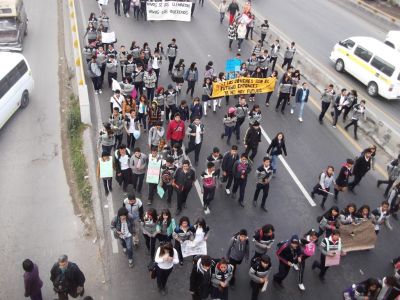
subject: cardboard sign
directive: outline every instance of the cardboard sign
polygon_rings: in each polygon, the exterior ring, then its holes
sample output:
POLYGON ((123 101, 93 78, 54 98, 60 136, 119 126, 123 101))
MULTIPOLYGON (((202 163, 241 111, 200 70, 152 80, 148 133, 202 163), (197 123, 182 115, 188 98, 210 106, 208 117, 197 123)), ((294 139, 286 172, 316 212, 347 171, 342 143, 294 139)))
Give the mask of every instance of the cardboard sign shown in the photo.
POLYGON ((239 78, 235 79, 229 80, 222 82, 217 82, 213 83, 212 98, 215 98, 232 95, 251 94, 259 94, 274 91, 275 87, 276 79, 274 78, 239 78))
POLYGON ((181 248, 183 257, 185 257, 197 255, 207 255, 207 245, 206 241, 194 242, 196 241, 186 241, 181 244, 181 248))
POLYGON ((357 225, 352 224, 346 225, 341 225, 339 229, 341 234, 342 246, 343 250, 347 252, 353 251, 370 249, 374 248, 377 238, 374 228, 374 226, 370 220, 364 221, 357 225))
POLYGON ((147 174, 146 181, 148 183, 158 184, 159 182, 160 175, 161 159, 157 161, 158 160, 153 160, 150 158, 149 158, 147 174))
POLYGON ((340 256, 341 258, 340 252, 335 252, 334 256, 331 256, 327 255, 325 261, 325 265, 326 267, 331 266, 336 266, 340 264, 340 256))
POLYGON ((146 3, 147 19, 151 21, 162 21, 167 20, 180 21, 191 22, 191 12, 192 2, 165 1, 159 2, 151 2, 147 1, 146 3))
POLYGON ((101 39, 102 43, 111 44, 116 42, 116 37, 115 32, 102 32, 101 35, 101 39))
POLYGON ((108 5, 108 0, 98 0, 98 4, 103 5, 108 5))

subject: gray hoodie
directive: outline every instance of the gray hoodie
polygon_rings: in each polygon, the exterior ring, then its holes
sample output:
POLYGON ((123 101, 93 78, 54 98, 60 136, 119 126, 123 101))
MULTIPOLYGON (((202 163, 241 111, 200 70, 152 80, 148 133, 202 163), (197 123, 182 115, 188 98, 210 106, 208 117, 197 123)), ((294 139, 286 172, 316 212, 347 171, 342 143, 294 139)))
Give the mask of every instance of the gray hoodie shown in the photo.
POLYGON ((230 243, 228 247, 227 254, 227 258, 231 258, 237 261, 242 261, 244 257, 247 261, 249 258, 249 243, 248 239, 242 242, 239 238, 239 234, 231 238, 230 243))
POLYGON ((163 127, 159 127, 161 128, 159 129, 155 126, 154 126, 149 130, 148 137, 148 144, 151 145, 158 146, 160 142, 161 138, 163 138, 165 131, 163 127))
POLYGON ((132 155, 129 162, 129 165, 132 170, 133 173, 138 175, 143 174, 146 172, 147 165, 148 161, 147 155, 141 153, 140 158, 136 157, 136 155, 132 155), (140 168, 138 168, 139 161, 140 159, 140 168))

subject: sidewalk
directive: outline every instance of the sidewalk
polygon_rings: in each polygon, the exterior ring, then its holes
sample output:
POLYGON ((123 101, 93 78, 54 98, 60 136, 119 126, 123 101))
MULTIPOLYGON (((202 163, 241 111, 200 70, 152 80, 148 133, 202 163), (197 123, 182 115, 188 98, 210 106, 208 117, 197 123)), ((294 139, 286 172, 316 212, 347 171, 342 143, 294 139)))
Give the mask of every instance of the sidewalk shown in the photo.
POLYGON ((400 6, 393 5, 388 2, 390 1, 374 0, 349 0, 349 1, 367 11, 372 14, 377 16, 393 24, 400 25, 400 6))

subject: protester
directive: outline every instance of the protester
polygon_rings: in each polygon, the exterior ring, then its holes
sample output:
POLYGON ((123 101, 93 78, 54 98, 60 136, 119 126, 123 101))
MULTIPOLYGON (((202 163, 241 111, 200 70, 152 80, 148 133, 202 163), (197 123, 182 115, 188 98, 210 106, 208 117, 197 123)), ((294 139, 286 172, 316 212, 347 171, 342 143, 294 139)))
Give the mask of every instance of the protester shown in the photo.
POLYGON ((227 183, 225 189, 227 195, 231 194, 230 188, 232 184, 234 176, 234 172, 233 169, 235 162, 239 160, 238 149, 239 148, 235 145, 231 146, 231 150, 226 152, 223 156, 221 167, 221 168, 223 172, 223 177, 222 181, 227 183))
POLYGON ((115 160, 116 177, 118 184, 123 186, 123 191, 126 192, 127 190, 127 186, 132 183, 132 170, 130 167, 129 162, 131 157, 130 150, 126 148, 126 147, 123 143, 115 152, 115 157, 114 162, 115 160))
POLYGON ((103 128, 100 132, 99 134, 98 145, 101 146, 102 152, 108 155, 110 154, 112 150, 115 145, 115 140, 116 142, 114 131, 112 128, 110 123, 105 123, 103 128))
POLYGON ((399 178, 400 174, 400 169, 399 165, 400 157, 400 153, 397 158, 392 160, 386 165, 386 169, 388 177, 388 180, 378 180, 377 183, 377 187, 379 188, 381 184, 388 184, 384 193, 384 197, 387 198, 392 187, 395 181, 399 178))
POLYGON ((332 232, 338 228, 339 226, 339 208, 336 206, 332 206, 331 208, 320 217, 316 218, 319 223, 319 230, 318 235, 321 236, 325 233, 325 236, 328 237, 332 234, 332 232))
POLYGON ((134 221, 133 216, 129 214, 128 209, 123 207, 118 210, 118 214, 113 219, 111 222, 111 230, 113 231, 115 239, 119 239, 123 248, 123 252, 127 254, 128 258, 128 264, 131 269, 133 266, 133 255, 132 236, 134 233, 134 221))
POLYGON ((340 213, 339 220, 341 225, 345 225, 356 224, 356 216, 357 208, 355 204, 353 203, 349 203, 340 213))
POLYGON ((229 5, 227 9, 229 13, 229 24, 232 24, 234 22, 236 13, 239 11, 239 7, 236 1, 237 0, 232 0, 232 1, 229 5))
POLYGON ((198 81, 198 72, 195 61, 194 63, 193 61, 190 66, 185 72, 184 76, 184 80, 187 81, 188 85, 188 87, 186 91, 186 94, 187 96, 190 90, 190 96, 193 98, 194 91, 196 82, 198 81))
POLYGON ((226 256, 229 260, 229 264, 233 265, 233 270, 232 277, 229 284, 232 288, 235 286, 235 275, 238 265, 242 264, 243 258, 247 262, 249 259, 249 249, 250 249, 248 237, 246 229, 241 229, 240 231, 232 236, 228 247, 226 256))
POLYGON ((113 162, 112 157, 111 155, 104 152, 103 152, 97 163, 96 174, 98 179, 102 179, 104 187, 106 198, 111 191, 112 193, 112 188, 113 166, 113 162))
MULTIPOLYGON (((202 96, 203 108, 204 116, 207 116, 207 112, 208 102, 211 101, 212 89, 212 81, 211 79, 206 77, 205 79, 204 77, 203 90, 202 96)), ((215 109, 214 112, 216 112, 215 109)))
POLYGON ((285 73, 283 76, 279 86, 279 94, 277 102, 275 109, 277 112, 279 108, 281 103, 283 103, 281 109, 281 113, 284 114, 284 112, 286 105, 290 100, 290 96, 292 85, 292 81, 291 77, 289 73, 285 73))
POLYGON ((232 277, 233 273, 233 266, 226 261, 225 258, 221 258, 217 263, 212 266, 211 275, 212 276, 211 281, 212 285, 211 286, 211 299, 218 300, 228 300, 229 283, 232 277))
POLYGON ((333 104, 335 97, 335 93, 333 84, 329 84, 328 86, 321 95, 321 112, 319 116, 319 120, 320 124, 323 124, 323 119, 325 115, 326 111, 327 111, 331 104, 333 104))
POLYGON ((145 240, 146 247, 148 252, 149 255, 150 253, 151 260, 154 260, 155 250, 156 238, 159 232, 157 230, 157 222, 158 216, 156 210, 153 208, 149 208, 144 215, 143 220, 141 223, 142 227, 142 233, 145 240))
POLYGON ((159 292, 164 296, 166 295, 167 289, 166 285, 168 278, 171 273, 173 269, 173 265, 179 263, 178 253, 172 246, 171 242, 166 242, 157 249, 155 256, 155 262, 157 263, 156 268, 156 272, 157 284, 159 292))
POLYGON ((393 229, 389 221, 390 215, 390 206, 388 202, 387 201, 383 201, 379 207, 373 210, 372 209, 371 215, 372 217, 372 221, 375 226, 375 233, 378 234, 380 230, 381 224, 385 224, 388 229, 391 230, 393 229))
POLYGON ((158 147, 153 147, 149 156, 148 157, 148 165, 154 164, 153 165, 157 166, 153 168, 148 168, 147 173, 147 177, 148 179, 151 174, 152 176, 152 172, 156 171, 158 172, 158 176, 156 177, 157 181, 158 182, 147 182, 148 184, 148 191, 149 189, 148 196, 148 205, 152 205, 154 198, 154 197, 157 192, 157 188, 159 184, 159 175, 161 171, 161 168, 162 158, 158 151, 158 147))
POLYGON ((199 117, 195 117, 193 121, 188 127, 186 133, 189 137, 189 142, 188 147, 185 152, 186 156, 187 155, 193 151, 195 152, 195 166, 199 165, 198 164, 201 149, 204 136, 204 124, 202 124, 199 117))
POLYGON ((239 188, 239 195, 238 202, 241 207, 245 207, 244 206, 243 200, 244 201, 245 190, 247 182, 247 177, 248 175, 251 171, 251 167, 248 161, 248 156, 244 153, 240 155, 240 160, 236 161, 233 166, 233 171, 234 183, 232 191, 232 198, 236 198, 236 193, 239 188))
POLYGON ((265 291, 268 283, 268 279, 269 271, 271 267, 271 258, 265 254, 260 257, 255 258, 252 262, 249 272, 250 279, 250 283, 252 290, 251 300, 257 300, 260 292, 265 291))
POLYGON ((190 277, 190 291, 193 300, 197 300, 206 299, 210 295, 211 289, 211 272, 212 260, 209 256, 206 255, 197 257, 197 259, 193 260, 193 266, 190 277))
POLYGON ((182 209, 186 207, 186 201, 194 183, 196 177, 195 172, 190 166, 190 162, 188 160, 184 160, 182 166, 183 167, 178 168, 174 175, 174 179, 172 185, 176 189, 177 193, 177 210, 175 214, 178 215, 181 213, 182 209))
POLYGON ((176 108, 177 102, 177 92, 174 88, 172 84, 167 85, 167 91, 164 92, 164 93, 165 113, 167 122, 168 121, 173 119, 172 118, 176 116, 177 110, 177 106, 176 108))
POLYGON ((350 126, 354 126, 354 139, 357 140, 358 140, 357 134, 358 124, 360 117, 366 118, 365 112, 366 108, 365 105, 366 101, 364 100, 360 100, 362 101, 358 104, 355 104, 352 109, 352 115, 351 122, 343 128, 347 131, 350 126))
POLYGON ((150 128, 148 134, 148 144, 149 148, 156 147, 158 147, 159 146, 161 141, 164 137, 165 130, 164 129, 162 126, 162 122, 160 121, 159 121, 155 123, 155 125, 150 128))
POLYGON ((249 108, 248 104, 246 103, 246 99, 244 96, 240 96, 239 101, 239 103, 235 105, 236 113, 237 120, 235 128, 237 143, 240 143, 240 130, 241 126, 244 122, 246 117, 247 117, 249 108))
POLYGON ((278 75, 278 72, 276 71, 272 71, 271 75, 267 78, 271 81, 272 81, 271 85, 271 89, 267 93, 265 104, 268 108, 269 106, 270 99, 275 89, 276 84, 278 75))
POLYGON ((234 107, 230 107, 228 110, 227 114, 225 115, 223 119, 224 129, 224 133, 221 134, 221 139, 223 139, 226 135, 227 139, 227 144, 230 145, 230 139, 235 128, 237 121, 236 113, 236 109, 234 107))
POLYGON ((325 203, 329 194, 331 194, 330 191, 331 186, 336 184, 335 179, 334 171, 334 167, 332 166, 328 166, 326 170, 319 175, 319 181, 314 187, 311 193, 311 198, 315 199, 315 194, 322 195, 322 201, 320 206, 324 209, 325 207, 325 203))
POLYGON ((295 42, 291 42, 290 46, 286 48, 286 49, 284 53, 284 60, 281 67, 282 67, 282 70, 286 64, 287 66, 287 71, 292 65, 292 63, 294 55, 296 52, 295 42))
POLYGON ((344 291, 343 296, 344 300, 363 299, 369 300, 376 299, 383 299, 381 298, 377 298, 380 293, 382 285, 381 284, 378 279, 372 278, 368 278, 368 279, 364 281, 357 284, 354 284, 349 288, 344 291))
POLYGON ((371 167, 371 157, 372 153, 371 149, 366 149, 364 153, 359 157, 355 160, 355 163, 353 169, 353 173, 354 177, 353 181, 349 183, 349 190, 354 193, 354 188, 360 183, 362 179, 370 169, 371 167))
POLYGON ((50 280, 52 281, 54 290, 58 295, 59 300, 63 300, 68 299, 68 295, 76 299, 79 296, 83 296, 84 290, 85 277, 83 273, 75 263, 69 261, 67 255, 61 255, 58 260, 53 266, 50 272, 50 280))
POLYGON ((205 211, 208 209, 211 202, 214 198, 214 196, 217 184, 217 177, 215 173, 215 166, 213 162, 208 162, 207 165, 207 169, 201 173, 202 182, 203 188, 203 208, 205 211))
MULTIPOLYGON (((158 233, 157 238, 159 241, 161 246, 164 243, 173 241, 172 240, 172 235, 176 227, 176 223, 174 218, 171 217, 171 212, 167 209, 163 209, 160 214, 157 221, 156 230, 158 233)), ((179 258, 178 260, 177 264, 178 262, 179 264, 179 258)), ((156 257, 157 259, 157 254, 156 257)))
POLYGON ((271 167, 270 164, 270 158, 268 157, 264 157, 263 160, 263 164, 256 169, 256 173, 257 183, 256 188, 253 199, 253 206, 255 207, 257 206, 257 202, 260 191, 262 190, 263 194, 261 203, 261 207, 265 212, 269 212, 268 211, 265 206, 266 200, 268 196, 269 190, 269 183, 273 172, 271 167))
POLYGON ((301 263, 301 250, 299 246, 300 245, 300 241, 297 235, 293 235, 290 240, 278 243, 277 247, 278 249, 276 253, 279 261, 279 271, 274 275, 273 279, 275 283, 282 287, 282 282, 286 277, 292 267, 296 270, 299 270, 298 264, 301 263))
POLYGON ((23 276, 24 278, 24 290, 25 288, 24 296, 26 297, 30 297, 31 300, 42 300, 42 294, 41 289, 43 285, 43 283, 39 275, 39 269, 37 265, 33 263, 30 259, 25 259, 22 264, 23 269, 25 272, 23 276))
POLYGON ((218 8, 220 15, 220 24, 222 24, 225 16, 226 11, 227 13, 227 9, 228 7, 227 2, 226 0, 222 0, 219 5, 218 8))
POLYGON ((336 179, 336 184, 334 187, 334 198, 336 202, 338 199, 338 195, 340 191, 343 192, 347 190, 348 188, 349 181, 349 177, 352 176, 352 168, 354 164, 354 160, 350 159, 347 159, 344 165, 343 163, 338 176, 336 179))
POLYGON ((305 104, 308 102, 308 99, 310 91, 309 90, 306 82, 303 82, 302 84, 302 88, 297 90, 295 98, 295 103, 299 103, 300 105, 298 120, 301 122, 303 122, 303 112, 305 104))
POLYGON ((162 187, 167 193, 167 202, 168 206, 170 206, 173 192, 173 184, 172 186, 174 176, 177 169, 178 168, 174 165, 174 161, 173 157, 167 157, 165 162, 161 167, 161 175, 162 187))
POLYGON ((132 217, 133 221, 133 245, 138 247, 139 243, 139 231, 140 227, 139 224, 144 221, 144 212, 143 205, 142 201, 135 196, 135 194, 131 193, 123 200, 123 206, 127 209, 130 216, 132 217))
POLYGON ((177 144, 182 147, 182 143, 185 135, 185 126, 184 121, 181 120, 180 115, 179 113, 175 113, 174 118, 174 119, 169 122, 167 129, 167 136, 166 134, 167 142, 169 139, 172 148, 176 143, 177 144))
POLYGON ((193 100, 193 102, 190 107, 190 123, 191 121, 192 123, 197 116, 200 120, 202 118, 203 114, 203 108, 201 104, 200 105, 200 101, 199 97, 195 97, 193 100))
POLYGON ((136 141, 140 138, 141 133, 140 128, 139 119, 137 116, 136 110, 132 109, 128 115, 127 113, 125 117, 124 128, 127 135, 127 146, 129 150, 134 149, 136 141))
POLYGON ((277 160, 278 156, 283 154, 284 153, 287 157, 287 153, 285 144, 285 140, 284 136, 282 132, 279 132, 271 142, 271 143, 267 149, 266 153, 271 157, 271 165, 273 172, 273 177, 275 176, 277 169, 277 160))
POLYGON ((177 56, 178 51, 178 47, 176 43, 176 39, 174 37, 169 45, 168 43, 167 50, 167 54, 169 62, 168 71, 168 72, 171 76, 173 68, 175 60, 177 56))
POLYGON ((180 218, 178 226, 175 229, 172 235, 175 241, 174 245, 176 250, 177 250, 179 259, 179 263, 182 267, 183 263, 183 258, 181 246, 184 242, 193 240, 194 238, 194 229, 191 225, 188 217, 184 216, 180 218))
POLYGON ((300 239, 301 254, 300 259, 301 259, 298 265, 299 269, 298 286, 301 291, 305 290, 304 282, 303 284, 304 277, 305 263, 307 259, 315 254, 316 248, 316 243, 318 240, 318 234, 315 230, 311 229, 308 233, 306 233, 302 239, 300 239))
POLYGON ((268 249, 272 248, 271 247, 274 242, 275 238, 274 230, 275 232, 274 226, 270 224, 267 224, 256 230, 254 236, 253 235, 254 248, 255 252, 253 257, 252 260, 253 260, 258 257, 261 257, 262 255, 267 253, 268 249))
POLYGON ((141 192, 145 175, 148 164, 148 157, 146 154, 142 153, 140 148, 136 147, 133 152, 134 156, 131 156, 130 160, 129 165, 132 170, 132 182, 134 190, 139 194, 141 194, 141 192))
POLYGON ((251 150, 251 154, 249 157, 250 162, 252 163, 256 155, 258 150, 258 146, 261 141, 261 132, 260 125, 258 121, 254 121, 254 122, 247 130, 244 139, 244 145, 246 149, 245 154, 247 157, 250 153, 251 150))
POLYGON ((233 41, 237 39, 237 25, 235 21, 233 21, 233 22, 229 24, 228 31, 229 49, 230 50, 232 49, 232 45, 233 41))

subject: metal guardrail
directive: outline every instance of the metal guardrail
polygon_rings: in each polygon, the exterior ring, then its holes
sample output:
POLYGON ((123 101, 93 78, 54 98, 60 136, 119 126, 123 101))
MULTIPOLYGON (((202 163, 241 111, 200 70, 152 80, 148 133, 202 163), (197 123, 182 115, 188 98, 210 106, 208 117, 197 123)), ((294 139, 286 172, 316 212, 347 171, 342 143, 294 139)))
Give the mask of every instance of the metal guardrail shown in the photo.
POLYGON ((79 35, 78 22, 77 22, 75 5, 74 0, 69 0, 68 4, 70 25, 73 50, 74 60, 75 73, 75 77, 78 89, 78 95, 80 107, 81 122, 88 125, 91 125, 90 105, 88 92, 83 65, 79 35))

